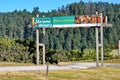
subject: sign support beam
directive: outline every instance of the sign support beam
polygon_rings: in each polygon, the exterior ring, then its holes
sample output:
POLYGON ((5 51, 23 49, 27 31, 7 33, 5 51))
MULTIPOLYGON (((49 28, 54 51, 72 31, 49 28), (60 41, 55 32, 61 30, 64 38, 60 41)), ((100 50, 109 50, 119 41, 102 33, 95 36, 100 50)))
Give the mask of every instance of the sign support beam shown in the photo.
POLYGON ((99 64, 99 48, 98 45, 99 47, 98 38, 98 27, 96 27, 96 65, 98 68, 99 64))
POLYGON ((36 28, 36 64, 39 65, 39 30, 40 29, 36 28))
POLYGON ((45 28, 43 28, 43 65, 45 65, 45 28))
MULTIPOLYGON (((36 64, 39 65, 39 30, 40 29, 36 28, 36 64)), ((38 13, 36 16, 39 17, 38 13)))
MULTIPOLYGON (((100 29, 100 36, 101 40, 100 38, 101 42, 100 40, 101 44, 101 48, 100 46, 101 50, 101 66, 103 66, 103 55, 104 57, 103 52, 103 26, 101 25, 100 29)), ((102 13, 100 13, 101 19, 101 24, 103 23, 103 20, 102 13)))

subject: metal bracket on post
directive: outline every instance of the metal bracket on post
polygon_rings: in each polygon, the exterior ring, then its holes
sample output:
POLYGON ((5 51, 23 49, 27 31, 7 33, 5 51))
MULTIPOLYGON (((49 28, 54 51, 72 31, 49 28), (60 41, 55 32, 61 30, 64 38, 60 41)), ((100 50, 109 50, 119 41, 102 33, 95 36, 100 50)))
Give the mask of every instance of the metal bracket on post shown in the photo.
POLYGON ((103 45, 99 43, 98 45, 101 49, 102 46, 103 45))
POLYGON ((38 43, 40 44, 38 45, 43 47, 44 44, 42 43, 38 43))

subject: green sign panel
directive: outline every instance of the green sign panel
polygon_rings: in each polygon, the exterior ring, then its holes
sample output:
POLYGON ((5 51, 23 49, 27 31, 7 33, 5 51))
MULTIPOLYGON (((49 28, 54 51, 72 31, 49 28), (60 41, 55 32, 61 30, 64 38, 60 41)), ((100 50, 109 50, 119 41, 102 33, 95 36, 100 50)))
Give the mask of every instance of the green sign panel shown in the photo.
POLYGON ((53 17, 53 26, 54 24, 57 25, 55 24, 59 25, 63 24, 61 25, 66 24, 75 24, 74 21, 75 16, 64 16, 60 17, 53 17))
POLYGON ((43 28, 48 28, 52 27, 52 18, 47 17, 43 18, 45 17, 41 18, 34 18, 34 22, 38 23, 38 26, 34 26, 34 27, 43 28))
POLYGON ((74 20, 75 18, 75 16, 64 16, 60 17, 46 17, 38 18, 34 18, 32 19, 32 23, 35 23, 39 25, 34 25, 34 28, 52 28, 54 24, 55 25, 64 25, 71 24, 75 24, 74 20))

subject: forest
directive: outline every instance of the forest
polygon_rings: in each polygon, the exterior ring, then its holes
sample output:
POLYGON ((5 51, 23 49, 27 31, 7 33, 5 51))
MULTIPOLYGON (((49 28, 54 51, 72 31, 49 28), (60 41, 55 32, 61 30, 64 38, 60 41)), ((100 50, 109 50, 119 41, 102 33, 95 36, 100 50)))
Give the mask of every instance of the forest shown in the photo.
MULTIPOLYGON (((77 2, 65 5, 60 7, 56 10, 52 10, 47 12, 41 12, 38 7, 34 7, 32 12, 30 12, 25 9, 21 11, 15 10, 12 12, 8 12, 4 13, 0 12, 0 61, 4 61, 21 62, 31 62, 35 63, 36 55, 36 46, 35 42, 36 38, 35 29, 29 26, 30 23, 31 25, 32 17, 36 17, 36 14, 39 14, 40 17, 43 17, 43 15, 47 17, 60 16, 64 16, 83 15, 90 15, 95 14, 96 11, 100 12, 98 13, 103 13, 104 16, 108 16, 108 23, 114 24, 113 25, 113 27, 109 28, 104 28, 104 51, 106 59, 109 58, 107 57, 112 58, 112 57, 113 56, 108 53, 113 49, 117 49, 118 41, 120 38, 120 33, 119 35, 120 27, 120 4, 116 4, 105 2, 87 2, 79 1, 77 4, 77 2)), ((46 61, 52 62, 56 60, 59 61, 75 61, 83 59, 95 59, 95 28, 78 28, 54 29, 48 29, 50 28, 46 29, 45 43, 46 47, 46 61)), ((42 29, 40 29, 40 42, 43 42, 43 38, 42 29)), ((40 53, 42 50, 40 47, 40 53)), ((42 57, 39 59, 42 60, 42 57)), ((42 56, 42 53, 41 54, 40 56, 42 56)))

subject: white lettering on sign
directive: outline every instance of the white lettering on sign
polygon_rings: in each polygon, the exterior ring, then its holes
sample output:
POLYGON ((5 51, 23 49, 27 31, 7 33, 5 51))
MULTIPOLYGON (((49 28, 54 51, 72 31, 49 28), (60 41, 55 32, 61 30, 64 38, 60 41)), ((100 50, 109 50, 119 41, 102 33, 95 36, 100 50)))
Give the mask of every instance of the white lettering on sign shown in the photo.
POLYGON ((47 24, 51 24, 51 20, 36 20, 35 22, 39 23, 40 24, 45 24, 43 23, 47 24))
POLYGON ((51 24, 40 24, 37 26, 42 27, 51 27, 53 25, 51 24))

